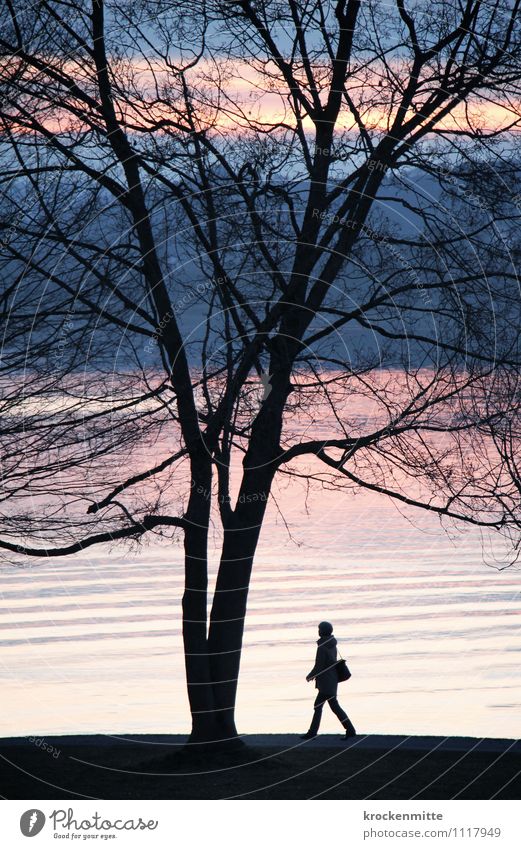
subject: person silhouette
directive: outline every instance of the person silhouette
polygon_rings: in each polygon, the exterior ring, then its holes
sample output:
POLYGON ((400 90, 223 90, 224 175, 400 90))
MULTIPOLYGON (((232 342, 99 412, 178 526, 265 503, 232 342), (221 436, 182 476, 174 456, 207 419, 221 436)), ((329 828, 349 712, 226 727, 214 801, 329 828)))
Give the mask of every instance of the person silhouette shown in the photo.
POLYGON ((314 705, 314 712, 310 728, 306 734, 301 735, 301 739, 311 739, 317 736, 321 720, 323 706, 327 701, 331 709, 340 721, 346 732, 343 740, 356 736, 356 731, 349 718, 336 699, 338 683, 336 667, 337 657, 337 641, 333 634, 333 627, 331 623, 323 621, 318 625, 319 638, 317 644, 316 660, 313 668, 306 677, 307 682, 315 679, 315 685, 318 690, 314 705))

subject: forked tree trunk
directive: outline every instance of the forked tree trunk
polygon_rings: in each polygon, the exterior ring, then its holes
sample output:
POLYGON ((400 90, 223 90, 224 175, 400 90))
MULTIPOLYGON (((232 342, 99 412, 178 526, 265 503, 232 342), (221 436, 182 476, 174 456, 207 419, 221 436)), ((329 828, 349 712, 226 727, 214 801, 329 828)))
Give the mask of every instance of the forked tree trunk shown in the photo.
POLYGON ((193 722, 190 743, 217 742, 234 746, 239 741, 235 721, 235 708, 248 594, 253 562, 276 468, 282 422, 282 413, 289 390, 288 374, 280 373, 274 383, 272 394, 259 413, 253 425, 249 448, 244 460, 244 470, 236 507, 224 531, 222 550, 211 612, 208 638, 205 637, 206 612, 203 608, 206 604, 207 570, 206 533, 190 530, 190 545, 186 536, 186 587, 183 608, 186 664, 189 696, 193 722), (198 589, 190 575, 195 576, 199 583, 199 597, 193 592, 198 589), (203 658, 197 655, 205 645, 203 658), (198 624, 204 619, 204 628, 198 624), (197 619, 196 625, 189 619, 197 619))
POLYGON ((217 721, 223 735, 230 739, 238 735, 235 723, 235 707, 249 586, 262 516, 258 516, 259 527, 247 525, 242 527, 235 525, 226 529, 211 614, 208 646, 217 721))
POLYGON ((215 709, 215 722, 222 739, 230 740, 237 739, 237 730, 235 722, 235 709, 248 595, 254 558, 276 468, 274 460, 277 456, 282 404, 279 411, 273 416, 269 430, 261 423, 250 443, 250 449, 245 459, 245 468, 236 506, 231 520, 225 529, 220 562, 211 612, 208 642, 209 660, 215 709))
POLYGON ((185 585, 182 604, 184 655, 188 696, 192 718, 191 742, 213 741, 216 735, 215 720, 215 707, 208 653, 207 638, 208 534, 210 510, 211 468, 210 458, 203 445, 200 457, 193 455, 191 466, 192 477, 190 497, 185 515, 186 525, 184 538, 185 558, 185 585))
POLYGON ((185 533, 185 586, 182 603, 183 625, 183 639, 188 696, 192 718, 191 740, 195 741, 212 740, 216 730, 210 727, 215 708, 207 648, 207 563, 206 559, 207 545, 207 534, 205 528, 189 527, 185 533))
POLYGON ((221 557, 212 606, 208 639, 204 639, 202 630, 193 626, 187 619, 197 615, 197 606, 201 616, 200 601, 192 591, 185 590, 185 600, 183 606, 186 666, 192 721, 191 743, 213 742, 233 746, 237 744, 238 736, 235 720, 235 707, 249 585, 254 557, 268 496, 267 491, 263 499, 254 505, 246 505, 249 509, 236 511, 233 524, 225 529, 221 557), (203 656, 192 656, 194 652, 203 651, 203 656))

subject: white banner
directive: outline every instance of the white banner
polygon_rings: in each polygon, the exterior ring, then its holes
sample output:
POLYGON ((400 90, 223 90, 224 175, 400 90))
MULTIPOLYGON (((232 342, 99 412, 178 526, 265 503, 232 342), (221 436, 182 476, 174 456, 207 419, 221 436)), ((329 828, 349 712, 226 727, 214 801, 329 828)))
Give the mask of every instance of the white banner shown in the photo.
POLYGON ((486 847, 490 849, 518 849, 521 845, 521 829, 519 823, 519 803, 515 801, 393 801, 389 802, 341 801, 258 801, 254 800, 220 801, 185 800, 65 801, 1 801, 2 848, 33 847, 38 849, 53 846, 113 846, 117 849, 129 847, 174 847, 179 844, 200 849, 278 849, 288 844, 303 849, 316 849, 321 846, 378 848, 387 846, 422 847, 486 847))

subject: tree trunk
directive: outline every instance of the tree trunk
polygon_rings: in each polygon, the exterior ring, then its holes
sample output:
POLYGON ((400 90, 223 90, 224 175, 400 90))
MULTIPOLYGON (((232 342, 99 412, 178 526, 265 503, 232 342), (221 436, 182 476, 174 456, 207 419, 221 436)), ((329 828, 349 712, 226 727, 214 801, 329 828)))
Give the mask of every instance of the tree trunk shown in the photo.
POLYGON ((191 742, 204 742, 215 738, 215 707, 208 655, 207 632, 207 596, 208 574, 207 554, 211 485, 211 464, 207 453, 199 457, 193 455, 191 467, 192 471, 191 491, 185 518, 187 523, 184 536, 185 558, 185 585, 182 604, 183 618, 183 637, 187 688, 192 720, 191 742))
POLYGON ((206 530, 190 527, 185 534, 185 586, 182 604, 183 618, 183 637, 187 688, 192 720, 191 739, 206 739, 210 730, 207 727, 214 710, 214 703, 208 659, 206 627, 207 603, 206 530))
MULTIPOLYGON (((210 618, 206 660, 208 667, 202 664, 199 673, 209 671, 208 681, 212 680, 212 713, 199 714, 191 739, 212 739, 234 745, 238 740, 235 718, 235 706, 249 585, 254 557, 277 464, 283 409, 290 390, 288 370, 273 374, 272 390, 254 422, 249 447, 243 463, 244 471, 236 506, 228 523, 225 527, 222 550, 210 618)), ((206 600, 206 582, 205 591, 200 593, 206 600)), ((202 602, 193 601, 194 608, 202 602)), ((193 692, 194 705, 197 695, 193 692)))
POLYGON ((254 527, 239 527, 235 526, 226 529, 210 620, 209 642, 210 664, 213 686, 216 715, 222 734, 229 738, 238 736, 235 721, 235 706, 249 585, 255 550, 259 534, 258 529, 254 527))
POLYGON ((282 403, 276 411, 259 416, 260 421, 254 425, 250 447, 244 461, 245 469, 236 507, 229 525, 225 527, 222 551, 211 612, 208 644, 216 714, 222 733, 230 738, 236 737, 235 712, 236 697, 249 586, 254 557, 275 472, 279 441, 282 403))

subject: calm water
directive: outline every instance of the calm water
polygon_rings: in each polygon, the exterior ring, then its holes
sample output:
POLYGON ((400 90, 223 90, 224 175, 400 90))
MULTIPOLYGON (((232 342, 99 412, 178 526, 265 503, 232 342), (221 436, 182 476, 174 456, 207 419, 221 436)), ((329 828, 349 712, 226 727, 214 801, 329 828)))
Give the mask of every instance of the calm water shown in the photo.
MULTIPOLYGON (((238 708, 240 732, 305 731, 308 725, 314 691, 304 678, 313 661, 316 624, 322 618, 331 620, 354 677, 340 687, 339 696, 360 732, 446 734, 519 737, 521 709, 521 571, 498 571, 483 563, 481 543, 474 531, 448 538, 433 518, 415 512, 404 518, 389 501, 370 495, 340 497, 323 491, 312 496, 305 511, 299 486, 277 493, 293 528, 291 541, 275 506, 271 507, 257 557, 250 598, 238 708)), ((1 735, 104 732, 187 732, 190 723, 184 687, 180 619, 182 587, 181 548, 170 549, 145 547, 133 555, 91 551, 87 557, 33 564, 26 568, 2 566, 0 624, 2 695, 1 735)), ((328 712, 324 714, 323 731, 337 731, 337 720, 328 712)))

